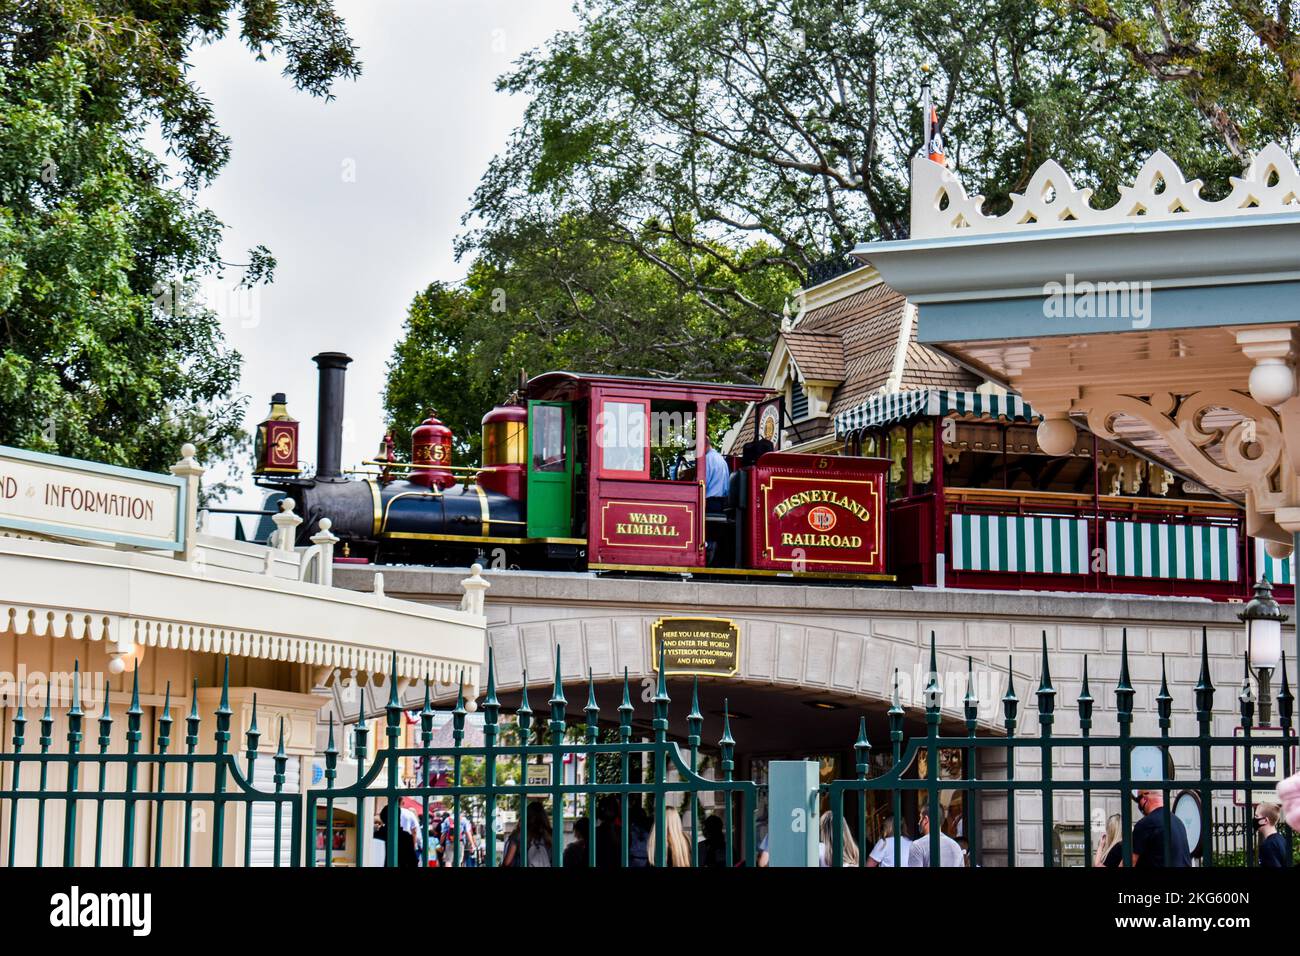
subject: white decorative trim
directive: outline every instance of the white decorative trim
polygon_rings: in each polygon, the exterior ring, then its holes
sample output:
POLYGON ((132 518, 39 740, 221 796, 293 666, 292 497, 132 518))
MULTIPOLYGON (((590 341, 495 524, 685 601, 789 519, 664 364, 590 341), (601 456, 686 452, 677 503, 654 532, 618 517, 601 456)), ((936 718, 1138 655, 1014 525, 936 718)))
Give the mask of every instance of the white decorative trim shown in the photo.
POLYGON ((968 196, 959 179, 945 167, 922 156, 912 161, 911 238, 918 239, 1163 220, 1231 217, 1300 211, 1300 172, 1286 150, 1272 142, 1254 156, 1243 177, 1231 177, 1232 190, 1224 200, 1210 201, 1200 197, 1201 180, 1187 181, 1176 164, 1161 150, 1150 156, 1131 185, 1120 188, 1120 201, 1106 209, 1095 209, 1090 202, 1092 190, 1076 188, 1069 174, 1056 161, 1048 160, 1034 173, 1024 194, 1012 193, 1012 209, 1003 216, 986 216, 982 210, 984 196, 968 196))

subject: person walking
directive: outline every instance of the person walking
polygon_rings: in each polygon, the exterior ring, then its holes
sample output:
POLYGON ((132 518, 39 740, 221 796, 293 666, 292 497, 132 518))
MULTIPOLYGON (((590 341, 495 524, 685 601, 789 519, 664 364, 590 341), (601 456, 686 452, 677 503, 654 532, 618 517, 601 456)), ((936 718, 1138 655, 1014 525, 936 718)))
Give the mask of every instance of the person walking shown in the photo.
POLYGON ((715 814, 711 814, 704 819, 702 827, 704 836, 699 849, 699 864, 701 868, 710 867, 725 867, 729 865, 727 858, 724 825, 723 820, 715 814))
MULTIPOLYGON (((540 801, 533 801, 528 804, 525 817, 528 845, 526 851, 526 867, 551 867, 552 834, 549 816, 540 801)), ((519 827, 517 827, 507 842, 502 866, 508 867, 520 866, 519 827)))
POLYGON ((565 868, 585 868, 589 866, 589 850, 590 826, 588 818, 584 816, 575 821, 573 829, 573 841, 564 848, 562 863, 565 868))
MULTIPOLYGON (((895 866, 894 845, 894 819, 892 815, 888 815, 884 819, 881 838, 877 840, 869 855, 867 863, 868 867, 884 866, 889 867, 895 866)), ((909 866, 912 841, 906 834, 900 831, 899 841, 901 854, 897 864, 900 868, 909 866)))
POLYGON ((1099 868, 1111 868, 1120 867, 1122 860, 1122 818, 1120 814, 1113 814, 1108 818, 1105 834, 1100 842, 1094 855, 1093 866, 1099 868))
MULTIPOLYGON (((928 808, 922 808, 918 821, 919 836, 910 847, 909 862, 910 867, 928 867, 931 862, 930 834, 931 824, 928 808)), ((957 842, 940 830, 938 834, 940 845, 939 867, 965 867, 964 854, 957 842)))
MULTIPOLYGON (((819 867, 832 867, 834 823, 834 813, 828 810, 822 814, 820 821, 819 860, 819 867)), ((858 867, 860 862, 859 849, 846 820, 841 821, 842 867, 858 867)))
POLYGON ((1253 823, 1258 833, 1258 857, 1259 865, 1264 868, 1287 868, 1292 865, 1286 839, 1277 829, 1281 813, 1281 805, 1272 803, 1257 804, 1253 823))
POLYGON ((1139 790, 1136 801, 1144 816, 1134 824, 1132 838, 1132 866, 1146 868, 1187 868, 1191 866, 1190 853, 1184 824, 1164 807, 1162 792, 1153 790, 1139 790), (1168 863, 1165 856, 1165 829, 1166 819, 1169 823, 1168 863))
MULTIPOLYGON (((684 834, 680 814, 675 808, 669 807, 665 809, 665 835, 661 838, 665 839, 665 867, 690 867, 691 863, 689 842, 684 834)), ((654 867, 656 856, 656 840, 659 836, 652 824, 646 844, 648 865, 654 867)))

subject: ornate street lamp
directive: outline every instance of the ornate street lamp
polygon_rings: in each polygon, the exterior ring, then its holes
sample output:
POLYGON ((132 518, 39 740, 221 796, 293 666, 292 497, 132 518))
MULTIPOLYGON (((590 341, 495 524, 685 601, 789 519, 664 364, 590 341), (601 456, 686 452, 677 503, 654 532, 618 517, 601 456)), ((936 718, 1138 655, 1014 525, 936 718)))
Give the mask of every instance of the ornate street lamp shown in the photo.
POLYGON ((1261 725, 1268 726, 1271 721, 1271 699, 1270 680, 1272 672, 1279 664, 1281 653, 1281 626, 1289 618, 1272 596, 1272 586, 1268 580, 1261 577, 1255 586, 1254 596, 1237 616, 1246 626, 1248 665, 1257 672, 1259 685, 1259 710, 1261 725))

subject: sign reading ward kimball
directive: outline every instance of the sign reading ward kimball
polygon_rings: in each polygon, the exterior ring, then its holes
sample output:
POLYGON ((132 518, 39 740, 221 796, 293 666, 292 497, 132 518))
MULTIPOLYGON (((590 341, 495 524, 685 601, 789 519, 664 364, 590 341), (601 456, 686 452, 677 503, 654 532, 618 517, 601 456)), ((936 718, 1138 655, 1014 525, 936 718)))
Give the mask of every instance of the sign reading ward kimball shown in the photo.
POLYGON ((62 537, 122 544, 142 548, 181 551, 184 547, 184 524, 186 487, 184 479, 0 446, 0 528, 62 537))

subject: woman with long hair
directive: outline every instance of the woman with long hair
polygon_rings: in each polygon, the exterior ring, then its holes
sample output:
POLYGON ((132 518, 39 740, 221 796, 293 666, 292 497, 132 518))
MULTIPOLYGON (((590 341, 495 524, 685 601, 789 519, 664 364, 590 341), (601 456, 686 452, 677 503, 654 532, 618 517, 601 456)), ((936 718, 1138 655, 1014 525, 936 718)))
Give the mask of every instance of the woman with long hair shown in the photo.
MULTIPOLYGON (((822 868, 832 866, 833 840, 833 812, 827 811, 822 814, 820 821, 819 864, 822 868)), ((842 867, 857 867, 859 863, 859 850, 845 818, 841 823, 842 833, 842 867)))
POLYGON ((1122 857, 1122 841, 1121 837, 1122 819, 1121 814, 1113 814, 1108 818, 1106 831, 1095 852, 1093 867, 1119 867, 1122 857))
MULTIPOLYGON (((680 814, 676 808, 667 807, 664 814, 665 822, 665 867, 691 867, 690 845, 684 833, 680 814)), ((655 866, 657 830, 652 825, 647 842, 647 854, 650 866, 655 866)))
MULTIPOLYGON (((550 818, 542 802, 534 800, 529 803, 526 811, 527 837, 528 842, 526 862, 528 867, 550 867, 552 863, 552 832, 550 818)), ((519 839, 520 831, 518 826, 508 839, 502 864, 503 867, 516 867, 521 865, 519 859, 519 839)))

